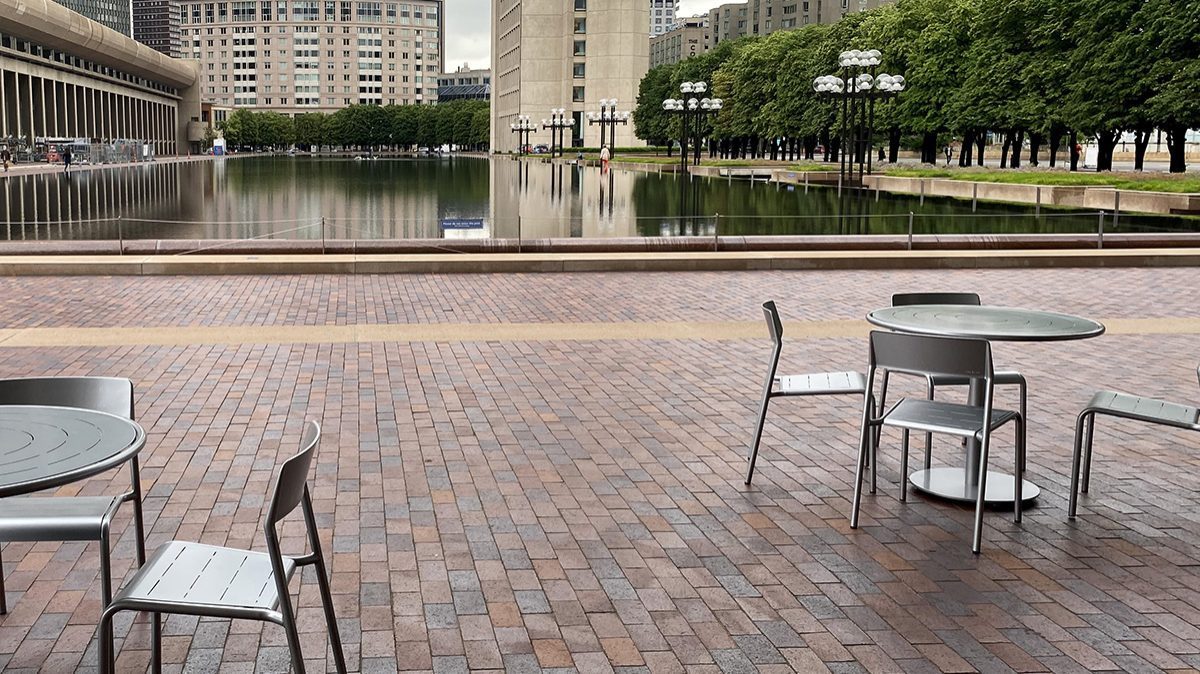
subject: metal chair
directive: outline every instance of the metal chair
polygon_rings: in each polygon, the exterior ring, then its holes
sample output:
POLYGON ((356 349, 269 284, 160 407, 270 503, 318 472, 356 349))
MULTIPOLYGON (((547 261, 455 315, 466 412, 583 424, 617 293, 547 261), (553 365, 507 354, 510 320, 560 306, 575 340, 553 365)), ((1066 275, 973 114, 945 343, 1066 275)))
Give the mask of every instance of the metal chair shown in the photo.
MULTIPOLYGON (((23 541, 97 541, 100 545, 100 571, 103 605, 111 602, 110 525, 120 505, 130 500, 133 504, 138 564, 143 564, 146 558, 145 541, 138 459, 136 455, 130 460, 131 490, 118 496, 76 497, 13 497, 0 499, 0 542, 23 541)), ((0 380, 0 405, 47 405, 90 409, 134 420, 134 399, 133 384, 129 379, 97 377, 50 377, 0 380)), ((0 614, 7 613, 3 574, 0 565, 0 614)))
POLYGON ((927 336, 874 331, 870 335, 868 391, 872 391, 877 370, 922 377, 943 376, 983 379, 984 383, 984 398, 982 406, 944 402, 934 400, 904 398, 876 417, 871 394, 867 395, 863 410, 859 457, 850 522, 851 528, 858 528, 861 503, 863 473, 868 456, 875 453, 878 436, 873 427, 894 426, 903 430, 900 476, 901 488, 900 501, 906 501, 908 484, 908 449, 910 432, 942 433, 980 441, 979 475, 972 549, 976 553, 980 552, 988 460, 992 431, 1010 421, 1015 421, 1016 440, 1014 521, 1021 522, 1021 494, 1025 447, 1025 423, 1019 412, 993 409, 994 375, 990 345, 986 340, 927 336))
MULTIPOLYGON (((935 304, 981 306, 981 298, 976 292, 916 292, 914 293, 897 293, 892 295, 892 306, 907 306, 923 304, 935 304)), ((1027 382, 1024 376, 1016 371, 1002 370, 995 372, 995 384, 1003 386, 1017 386, 1019 390, 1019 411, 1023 419, 1027 419, 1027 382)), ((926 378, 927 384, 927 397, 931 400, 935 399, 936 388, 940 386, 969 386, 969 379, 957 377, 935 377, 931 376, 926 378)), ((925 469, 931 468, 931 454, 932 436, 927 433, 925 449, 925 469)), ((879 404, 882 408, 886 403, 888 378, 886 371, 883 377, 879 404)))
POLYGON ((100 624, 100 672, 114 671, 113 617, 120 611, 143 611, 152 614, 152 671, 161 672, 161 613, 266 621, 284 626, 294 669, 302 674, 305 670, 296 622, 291 603, 289 582, 297 566, 314 565, 337 670, 347 672, 307 481, 321 429, 315 421, 308 421, 305 427, 300 452, 282 463, 264 525, 267 553, 176 541, 161 546, 102 613, 100 624), (298 558, 281 555, 276 525, 301 503, 311 552, 298 558))
POLYGON ((783 326, 775 302, 767 301, 762 306, 764 314, 774 346, 767 373, 757 426, 749 449, 748 464, 745 485, 751 483, 769 403, 774 397, 862 394, 866 391, 866 380, 860 372, 834 372, 781 376, 777 376, 778 361, 782 350, 783 326))
MULTIPOLYGON (((1101 391, 1096 393, 1078 417, 1076 426, 1072 468, 1071 492, 1067 517, 1074 520, 1077 514, 1078 496, 1080 486, 1082 457, 1082 492, 1086 494, 1089 488, 1095 415, 1105 415, 1200 432, 1200 408, 1112 391, 1101 391)), ((1200 383, 1200 366, 1195 373, 1200 383)))

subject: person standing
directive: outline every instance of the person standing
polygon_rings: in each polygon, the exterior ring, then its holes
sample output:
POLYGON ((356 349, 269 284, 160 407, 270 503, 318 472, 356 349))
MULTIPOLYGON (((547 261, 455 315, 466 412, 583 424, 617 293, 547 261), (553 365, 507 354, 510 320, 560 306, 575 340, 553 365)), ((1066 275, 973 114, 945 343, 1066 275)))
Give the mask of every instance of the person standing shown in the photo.
POLYGON ((600 150, 601 170, 602 174, 609 172, 609 165, 611 158, 611 153, 607 145, 605 145, 600 150))
POLYGON ((953 147, 949 144, 945 144, 943 152, 946 158, 946 165, 949 166, 951 162, 953 155, 953 147))
POLYGON ((0 150, 0 161, 3 165, 4 172, 8 172, 9 168, 9 164, 11 160, 11 154, 7 146, 0 150))
POLYGON ((72 152, 69 146, 63 150, 64 172, 69 171, 72 159, 72 152))

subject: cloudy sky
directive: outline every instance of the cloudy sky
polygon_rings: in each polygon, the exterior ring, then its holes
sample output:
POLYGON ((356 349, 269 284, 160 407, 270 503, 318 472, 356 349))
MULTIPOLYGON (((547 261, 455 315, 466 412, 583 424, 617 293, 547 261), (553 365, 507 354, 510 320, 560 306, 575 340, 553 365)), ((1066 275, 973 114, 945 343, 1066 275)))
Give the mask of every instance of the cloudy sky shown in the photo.
MULTIPOLYGON (((472 68, 490 67, 490 14, 491 0, 447 0, 445 6, 447 29, 446 41, 447 49, 445 68, 451 72, 464 63, 469 63, 472 68)), ((727 0, 680 0, 680 16, 688 16, 707 11, 727 0)))

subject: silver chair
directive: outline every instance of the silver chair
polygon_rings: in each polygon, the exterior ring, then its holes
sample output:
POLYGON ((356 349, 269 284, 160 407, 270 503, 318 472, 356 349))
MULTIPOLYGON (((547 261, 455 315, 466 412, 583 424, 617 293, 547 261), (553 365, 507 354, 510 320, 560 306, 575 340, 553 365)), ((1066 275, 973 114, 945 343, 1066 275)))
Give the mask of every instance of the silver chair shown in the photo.
POLYGON ((300 452, 282 463, 264 525, 267 553, 176 541, 162 545, 101 614, 99 659, 101 673, 114 671, 113 617, 122 610, 150 612, 152 624, 152 664, 154 673, 161 672, 161 613, 266 621, 284 626, 294 669, 302 674, 305 670, 296 622, 291 603, 289 583, 297 566, 314 564, 337 671, 347 672, 307 480, 320 433, 319 424, 310 420, 305 427, 300 452), (298 558, 281 555, 276 525, 298 506, 302 505, 311 552, 298 558))
POLYGON ((894 426, 903 431, 900 477, 901 486, 900 501, 906 501, 908 484, 908 453, 910 432, 947 434, 980 441, 979 475, 972 549, 977 554, 981 549, 982 519, 985 502, 987 470, 992 431, 1010 421, 1015 421, 1016 441, 1014 518, 1017 523, 1021 521, 1021 494, 1025 447, 1025 423, 1019 412, 993 409, 993 388, 995 382, 990 345, 986 340, 924 336, 878 331, 872 331, 870 337, 868 391, 872 391, 878 370, 919 377, 942 376, 983 379, 984 399, 981 406, 922 399, 904 398, 876 416, 872 397, 868 392, 863 411, 859 457, 850 522, 851 528, 858 528, 861 504, 863 474, 868 456, 874 455, 878 438, 875 428, 894 426))
MULTIPOLYGON (((1067 517, 1074 520, 1077 514, 1078 496, 1080 489, 1082 457, 1082 493, 1088 493, 1089 487, 1095 419, 1096 415, 1105 415, 1200 432, 1200 408, 1112 391, 1099 391, 1094 396, 1077 418, 1072 466, 1071 492, 1067 517)), ((1196 372, 1200 383, 1200 366, 1196 372)))
MULTIPOLYGON (((892 306, 908 306, 922 304, 934 304, 980 306, 982 301, 977 293, 969 292, 916 292, 914 293, 897 293, 892 295, 892 306)), ((1008 370, 995 371, 995 384, 1003 386, 1017 386, 1019 390, 1019 411, 1023 419, 1027 419, 1027 381, 1020 372, 1008 370)), ((958 377, 935 377, 931 376, 926 378, 927 386, 927 397, 931 400, 935 398, 936 388, 940 386, 969 386, 969 379, 958 377)), ((931 468, 931 454, 932 436, 927 433, 925 448, 925 469, 931 468)), ((879 404, 882 408, 886 403, 886 397, 888 380, 886 371, 883 377, 879 404)))
POLYGON ((833 372, 777 376, 778 361, 782 350, 783 326, 775 302, 767 301, 762 306, 767 325, 774 346, 767 373, 757 426, 749 449, 748 464, 745 485, 751 483, 769 404, 772 399, 778 397, 860 394, 866 392, 866 380, 860 372, 833 372))
MULTIPOLYGON (((111 600, 110 526, 121 503, 132 502, 136 532, 137 559, 140 566, 146 561, 145 536, 138 460, 136 455, 130 459, 131 490, 116 496, 78 497, 13 497, 0 499, 0 542, 25 541, 97 541, 100 545, 100 573, 103 605, 107 605, 111 600)), ((122 378, 88 377, 50 377, 0 380, 0 405, 47 405, 90 409, 134 420, 134 395, 132 381, 122 378)), ((0 614, 7 613, 2 567, 0 567, 0 614)))

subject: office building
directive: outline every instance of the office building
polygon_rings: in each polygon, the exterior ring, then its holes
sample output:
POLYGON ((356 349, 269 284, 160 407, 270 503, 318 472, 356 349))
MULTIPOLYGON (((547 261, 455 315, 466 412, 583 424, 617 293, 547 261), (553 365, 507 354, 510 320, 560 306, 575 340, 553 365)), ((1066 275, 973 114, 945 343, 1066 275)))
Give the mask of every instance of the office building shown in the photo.
POLYGON ((491 82, 491 69, 471 69, 465 64, 454 72, 440 74, 437 79, 437 99, 439 103, 457 100, 486 100, 490 98, 491 82))
POLYGON ((750 0, 751 8, 750 23, 752 35, 766 35, 781 30, 793 29, 816 23, 834 23, 851 13, 868 10, 889 3, 893 0, 750 0))
POLYGON ((663 34, 650 37, 650 68, 675 63, 707 51, 709 42, 708 14, 682 19, 670 30, 663 34))
POLYGON ((132 37, 133 33, 132 20, 132 7, 131 0, 54 0, 59 4, 74 12, 111 29, 127 37, 132 37))
MULTIPOLYGON (((634 109, 639 84, 648 67, 648 37, 649 5, 643 0, 492 0, 492 148, 500 151, 515 150, 520 142, 509 126, 522 114, 535 121, 547 117, 552 109, 563 108, 576 121, 567 138, 566 146, 599 146, 601 126, 588 126, 586 113, 598 111, 601 99, 617 99, 620 112, 634 109)), ((616 146, 644 145, 634 137, 632 122, 616 127, 616 146)), ((549 144, 550 131, 538 129, 530 142, 549 144)))
POLYGON ((670 30, 674 24, 678 4, 677 0, 650 0, 650 12, 649 33, 651 36, 660 35, 670 30))
POLYGON ((752 33, 752 27, 750 23, 750 6, 745 2, 723 4, 709 11, 708 19, 709 27, 709 37, 708 48, 711 49, 721 42, 738 39, 752 33))
POLYGON ((227 2, 197 2, 185 0, 181 5, 184 54, 200 61, 203 99, 214 104, 293 114, 317 111, 332 112, 352 104, 415 104, 436 102, 436 78, 443 69, 444 39, 443 0, 410 0, 403 2, 356 0, 246 0, 227 2))
POLYGON ((181 33, 181 12, 179 0, 133 0, 133 38, 138 41, 175 59, 180 57, 182 44, 181 33))

